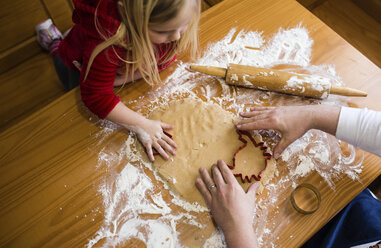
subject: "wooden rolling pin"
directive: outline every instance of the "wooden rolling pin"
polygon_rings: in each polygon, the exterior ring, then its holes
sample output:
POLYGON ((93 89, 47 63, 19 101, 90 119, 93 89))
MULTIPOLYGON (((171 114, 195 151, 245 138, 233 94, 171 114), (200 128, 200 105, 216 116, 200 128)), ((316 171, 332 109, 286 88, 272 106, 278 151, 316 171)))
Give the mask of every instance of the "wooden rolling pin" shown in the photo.
POLYGON ((333 94, 347 96, 357 96, 366 97, 367 93, 362 91, 346 87, 336 86, 331 84, 331 79, 319 76, 303 74, 299 74, 291 72, 241 65, 233 64, 229 64, 228 69, 217 67, 194 65, 189 66, 191 70, 206 74, 225 78, 227 84, 232 85, 263 90, 273 91, 290 94, 309 97, 320 98, 326 98, 329 94, 333 94))

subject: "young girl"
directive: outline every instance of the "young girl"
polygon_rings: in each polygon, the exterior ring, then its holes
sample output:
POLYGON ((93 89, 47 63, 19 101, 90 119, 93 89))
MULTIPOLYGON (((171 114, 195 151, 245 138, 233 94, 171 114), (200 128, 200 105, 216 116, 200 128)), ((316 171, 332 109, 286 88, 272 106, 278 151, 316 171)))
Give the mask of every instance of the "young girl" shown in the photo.
POLYGON ((125 106, 113 92, 113 87, 141 78, 151 85, 155 82, 160 81, 159 72, 169 66, 174 60, 177 53, 189 48, 192 56, 194 56, 197 48, 197 27, 200 11, 200 0, 73 0, 75 8, 72 19, 75 25, 64 38, 56 27, 48 20, 36 26, 37 40, 44 49, 48 50, 53 57, 58 76, 68 91, 79 84, 82 100, 87 107, 100 118, 105 118, 119 124, 136 133, 139 139, 145 147, 150 160, 154 161, 152 147, 165 159, 169 159, 168 152, 175 156, 176 145, 168 136, 164 134, 164 130, 173 128, 170 124, 149 120, 125 106), (82 64, 79 72, 77 64, 82 64))

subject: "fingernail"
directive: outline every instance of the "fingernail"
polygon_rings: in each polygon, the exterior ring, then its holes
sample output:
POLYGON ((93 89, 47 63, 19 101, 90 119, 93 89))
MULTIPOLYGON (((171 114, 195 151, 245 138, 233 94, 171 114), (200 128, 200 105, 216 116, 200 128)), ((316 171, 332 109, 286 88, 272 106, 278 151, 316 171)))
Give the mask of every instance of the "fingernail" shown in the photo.
POLYGON ((236 126, 239 130, 242 126, 241 124, 237 124, 236 126))

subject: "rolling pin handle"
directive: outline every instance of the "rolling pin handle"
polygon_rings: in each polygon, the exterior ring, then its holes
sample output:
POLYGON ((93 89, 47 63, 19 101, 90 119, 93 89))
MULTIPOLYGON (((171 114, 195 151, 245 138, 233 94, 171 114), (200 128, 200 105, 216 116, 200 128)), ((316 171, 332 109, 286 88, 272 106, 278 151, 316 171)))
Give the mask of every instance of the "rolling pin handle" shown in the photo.
POLYGON ((367 93, 356 89, 345 87, 332 85, 330 90, 330 94, 333 94, 345 96, 351 96, 366 97, 367 95, 367 93))
POLYGON ((209 75, 225 78, 226 76, 227 70, 224 68, 209 66, 195 65, 191 65, 190 68, 191 70, 209 75))
MULTIPOLYGON (((283 89, 287 81, 292 77, 296 75, 303 76, 302 74, 291 73, 283 71, 278 71, 265 68, 259 68, 241 65, 229 64, 228 69, 224 68, 210 66, 194 65, 189 66, 191 70, 209 75, 225 78, 227 84, 267 90, 310 97, 326 98, 328 95, 314 89, 307 90, 302 92, 295 91, 295 89, 283 89), (256 76, 258 75, 267 75, 265 76, 256 76), (245 74, 246 78, 242 79, 245 74)), ((331 85, 330 90, 326 93, 347 96, 353 96, 366 97, 367 93, 353 88, 331 85)), ((303 87, 308 88, 308 83, 307 81, 303 87)))

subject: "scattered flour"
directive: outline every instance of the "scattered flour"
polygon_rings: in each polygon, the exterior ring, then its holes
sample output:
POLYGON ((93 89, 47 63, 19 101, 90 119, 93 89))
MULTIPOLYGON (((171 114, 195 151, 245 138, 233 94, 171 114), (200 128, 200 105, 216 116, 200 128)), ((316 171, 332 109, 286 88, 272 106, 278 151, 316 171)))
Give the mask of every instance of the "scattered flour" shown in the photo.
POLYGON ((250 86, 252 86, 252 83, 248 80, 247 79, 247 75, 243 75, 242 79, 245 85, 250 86))
POLYGON ((320 76, 311 75, 313 76, 302 77, 298 76, 292 76, 287 82, 287 87, 285 88, 303 88, 304 83, 308 82, 312 89, 323 92, 324 91, 330 88, 331 82, 329 78, 325 78, 320 76))
POLYGON ((213 233, 209 239, 207 239, 202 247, 203 248, 211 248, 226 247, 225 239, 223 233, 218 229, 213 233))
POLYGON ((321 176, 332 189, 335 189, 334 180, 340 178, 344 173, 353 180, 359 180, 358 174, 362 172, 363 151, 356 154, 354 147, 348 144, 349 155, 347 157, 342 153, 341 142, 332 136, 317 130, 312 130, 308 132, 301 138, 289 146, 281 155, 282 160, 288 164, 290 169, 290 175, 297 178, 303 177, 309 174, 310 172, 315 171, 321 176), (334 153, 334 157, 330 155, 334 153))
POLYGON ((141 240, 149 247, 181 247, 178 237, 179 234, 176 229, 177 223, 184 222, 202 229, 204 225, 197 221, 196 216, 189 214, 189 212, 194 210, 205 211, 205 209, 196 209, 183 204, 183 200, 177 199, 176 203, 188 210, 178 213, 173 213, 169 203, 163 199, 161 191, 157 191, 152 181, 146 174, 143 168, 144 164, 150 164, 141 159, 142 157, 138 152, 136 148, 136 138, 131 134, 126 141, 125 145, 118 152, 123 154, 128 157, 130 161, 126 164, 116 178, 106 182, 100 189, 104 199, 105 213, 105 219, 102 227, 89 242, 87 246, 92 247, 103 241, 103 247, 112 247, 121 245, 126 241, 132 238, 141 240), (148 219, 139 217, 148 214, 157 216, 158 217, 148 219))
POLYGON ((299 162, 297 167, 296 168, 292 173, 291 171, 291 175, 303 177, 310 173, 315 166, 310 158, 303 155, 299 155, 298 158, 299 162))
POLYGON ((237 81, 238 79, 238 78, 237 74, 232 74, 231 77, 232 82, 233 81, 237 81))

